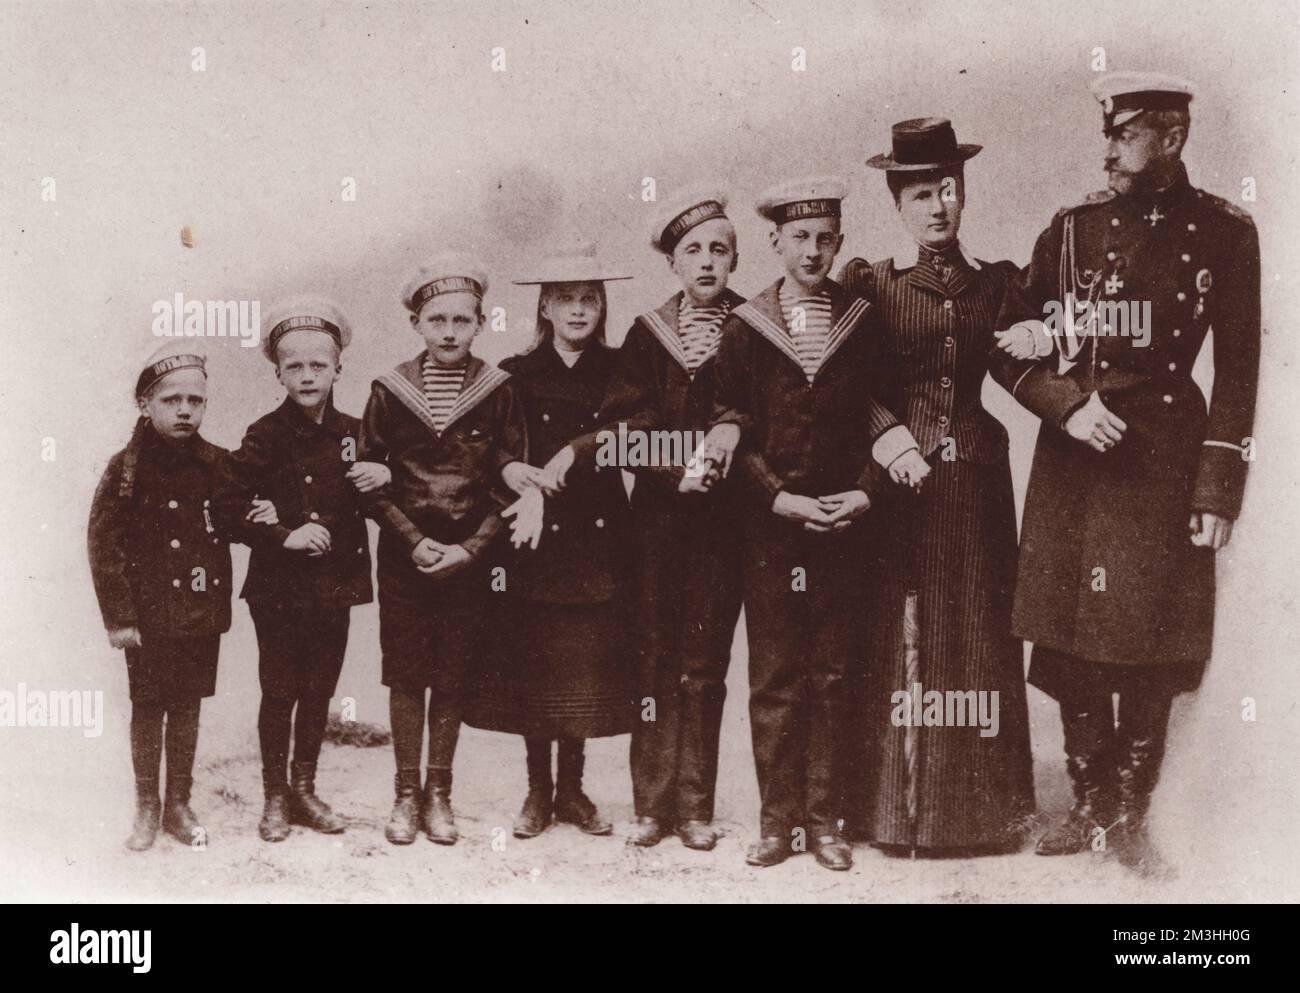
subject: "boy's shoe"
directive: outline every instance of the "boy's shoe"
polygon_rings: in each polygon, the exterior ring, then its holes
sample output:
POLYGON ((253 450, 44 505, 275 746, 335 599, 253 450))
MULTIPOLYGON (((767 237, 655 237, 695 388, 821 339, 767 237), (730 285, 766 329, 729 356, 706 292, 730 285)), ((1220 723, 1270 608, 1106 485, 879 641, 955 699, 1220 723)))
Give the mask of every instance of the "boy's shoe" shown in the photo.
POLYGON ((125 847, 132 851, 145 851, 153 846, 160 826, 162 806, 158 793, 158 779, 137 781, 136 792, 136 811, 132 832, 125 842, 125 847))
POLYGON ((719 836, 718 832, 708 820, 690 819, 679 823, 676 833, 684 845, 688 848, 699 851, 711 851, 715 846, 719 836))
POLYGON ((853 863, 851 846, 840 834, 831 832, 814 838, 812 848, 813 853, 819 865, 834 871, 845 871, 851 868, 853 863))
POLYGON ((173 777, 169 775, 166 788, 166 796, 162 821, 163 829, 181 843, 189 847, 204 846, 207 840, 206 832, 189 806, 191 780, 187 777, 173 777))
POLYGON ((640 847, 653 847, 665 838, 669 832, 666 822, 656 818, 647 816, 637 816, 628 837, 628 843, 640 847))
POLYGON ((553 802, 551 794, 548 790, 530 788, 519 815, 515 821, 513 832, 514 837, 522 839, 532 838, 541 834, 551 823, 553 812, 553 802))
POLYGON ((613 824, 602 818, 593 802, 579 789, 577 792, 556 795, 554 817, 557 822, 573 824, 585 833, 600 836, 612 834, 613 824))
POLYGON ((268 789, 265 794, 264 809, 258 828, 260 839, 269 842, 280 842, 290 835, 290 803, 287 790, 282 789, 268 789))
POLYGON ((315 794, 314 786, 316 763, 293 762, 291 766, 291 793, 289 809, 292 822, 326 834, 342 833, 347 823, 315 794))
POLYGON ((769 836, 762 838, 747 849, 745 861, 749 865, 759 867, 769 867, 777 865, 791 857, 794 853, 789 839, 781 836, 769 836))
POLYGON ((412 770, 399 770, 395 777, 395 802, 385 832, 386 840, 395 845, 409 845, 415 840, 419 827, 420 781, 420 773, 418 769, 412 770))
POLYGON ((438 844, 449 845, 455 844, 458 839, 458 834, 450 801, 452 774, 450 769, 429 768, 420 811, 420 821, 430 841, 438 844))

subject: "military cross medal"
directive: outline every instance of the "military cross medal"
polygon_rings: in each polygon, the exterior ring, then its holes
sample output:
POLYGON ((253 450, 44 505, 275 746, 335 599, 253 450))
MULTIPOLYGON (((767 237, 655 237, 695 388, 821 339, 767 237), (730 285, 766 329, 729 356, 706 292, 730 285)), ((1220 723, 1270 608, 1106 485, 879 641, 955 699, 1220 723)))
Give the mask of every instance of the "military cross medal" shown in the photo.
POLYGON ((1104 285, 1105 291, 1108 295, 1115 295, 1124 285, 1123 281, 1119 278, 1117 273, 1112 273, 1107 279, 1104 285))
POLYGON ((1153 227, 1161 220, 1168 216, 1159 213, 1158 206, 1157 204, 1149 215, 1144 215, 1144 219, 1148 219, 1153 227))

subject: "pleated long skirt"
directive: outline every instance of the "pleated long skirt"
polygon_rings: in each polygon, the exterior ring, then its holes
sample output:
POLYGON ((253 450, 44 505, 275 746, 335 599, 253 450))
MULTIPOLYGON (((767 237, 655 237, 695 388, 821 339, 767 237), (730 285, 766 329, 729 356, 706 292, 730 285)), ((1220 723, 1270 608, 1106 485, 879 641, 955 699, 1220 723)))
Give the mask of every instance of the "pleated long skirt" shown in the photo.
POLYGON ((867 607, 872 622, 867 655, 854 692, 863 720, 850 752, 849 809, 851 827, 878 845, 939 850, 1005 846, 1034 807, 1022 643, 1009 633, 1018 555, 1010 463, 980 464, 937 460, 919 495, 891 485, 870 512, 876 540, 867 607), (909 589, 916 591, 916 649, 911 672, 904 655, 903 615, 909 589))

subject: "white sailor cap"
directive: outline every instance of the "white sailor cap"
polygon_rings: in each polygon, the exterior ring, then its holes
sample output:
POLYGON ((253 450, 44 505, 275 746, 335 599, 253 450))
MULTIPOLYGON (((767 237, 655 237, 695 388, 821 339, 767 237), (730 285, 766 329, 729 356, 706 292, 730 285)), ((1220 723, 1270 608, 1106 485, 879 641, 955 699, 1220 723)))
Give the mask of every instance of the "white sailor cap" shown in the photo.
POLYGON ((664 202, 653 218, 650 239, 652 247, 665 254, 671 254, 677 245, 689 230, 709 220, 726 217, 727 197, 720 192, 710 189, 692 189, 664 202))
POLYGON ((350 325, 339 308, 327 299, 315 296, 301 296, 275 303, 263 324, 261 343, 264 354, 273 363, 276 359, 276 348, 285 335, 295 331, 313 331, 325 334, 333 339, 341 352, 349 345, 352 337, 350 325))
POLYGON ((548 256, 540 261, 526 278, 512 280, 515 285, 538 285, 580 282, 603 282, 632 279, 618 268, 599 259, 596 246, 593 242, 581 242, 562 252, 548 256))
POLYGON ((1126 123, 1144 112, 1162 110, 1187 110, 1192 97, 1192 84, 1184 79, 1163 73, 1138 71, 1115 71, 1098 76, 1090 85, 1091 92, 1102 105, 1104 116, 1104 127, 1106 131, 1126 123))
POLYGON ((447 293, 470 292, 480 299, 487 293, 489 283, 484 266, 475 258, 462 252, 448 252, 437 256, 424 265, 420 266, 407 282, 402 292, 402 302, 415 315, 433 297, 447 293))
POLYGON ((206 349, 201 338, 170 338, 160 345, 151 340, 145 351, 135 389, 136 398, 142 397, 156 384, 171 373, 185 369, 198 369, 206 374, 206 349))
POLYGON ((832 175, 791 180, 770 188, 761 195, 756 205, 757 212, 775 224, 779 225, 795 220, 819 217, 840 217, 841 202, 847 194, 847 184, 841 179, 832 175))

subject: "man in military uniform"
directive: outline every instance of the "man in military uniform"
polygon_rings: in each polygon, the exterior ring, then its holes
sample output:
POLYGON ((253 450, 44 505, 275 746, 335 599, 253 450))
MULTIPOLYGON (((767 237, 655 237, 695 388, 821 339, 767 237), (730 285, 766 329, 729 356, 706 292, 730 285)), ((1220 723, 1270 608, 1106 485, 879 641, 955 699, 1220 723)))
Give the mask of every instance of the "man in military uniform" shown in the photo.
POLYGON ((1092 89, 1103 105, 1109 190, 1059 212, 1037 242, 1022 284, 1003 310, 999 343, 1011 356, 998 378, 1020 403, 1043 419, 1026 499, 1013 626, 1016 635, 1035 643, 1029 680, 1059 701, 1076 803, 1065 821, 1042 836, 1037 852, 1049 855, 1108 848, 1125 864, 1146 872, 1165 871, 1145 834, 1144 820, 1161 763, 1172 697, 1197 686, 1212 646, 1215 552, 1227 544, 1241 504, 1256 394, 1260 327, 1258 239, 1250 217, 1224 200, 1192 187, 1180 158, 1189 130, 1190 85, 1152 73, 1113 73, 1098 79, 1092 89), (1206 334, 1212 329, 1215 380, 1209 406, 1190 374, 1206 334))

